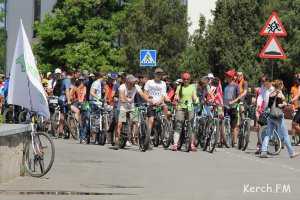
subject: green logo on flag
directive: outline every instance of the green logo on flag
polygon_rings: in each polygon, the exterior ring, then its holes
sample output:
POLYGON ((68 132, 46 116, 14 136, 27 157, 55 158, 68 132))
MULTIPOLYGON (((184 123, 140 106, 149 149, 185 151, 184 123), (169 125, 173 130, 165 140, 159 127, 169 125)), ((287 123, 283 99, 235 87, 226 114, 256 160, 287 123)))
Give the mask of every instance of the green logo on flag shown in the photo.
POLYGON ((23 53, 21 56, 16 59, 16 64, 20 64, 21 66, 21 70, 22 72, 26 72, 26 67, 23 53))

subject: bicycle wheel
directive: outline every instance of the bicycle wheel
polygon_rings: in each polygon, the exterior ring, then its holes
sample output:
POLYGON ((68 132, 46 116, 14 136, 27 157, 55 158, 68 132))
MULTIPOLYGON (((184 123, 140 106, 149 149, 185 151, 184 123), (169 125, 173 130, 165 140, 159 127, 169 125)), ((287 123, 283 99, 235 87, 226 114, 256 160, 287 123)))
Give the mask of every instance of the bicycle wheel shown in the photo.
POLYGON ((46 133, 42 132, 36 132, 33 138, 33 142, 36 153, 34 153, 34 151, 31 138, 27 140, 24 150, 25 160, 25 168, 29 175, 33 177, 41 177, 48 173, 52 166, 54 161, 55 155, 55 149, 53 141, 51 139, 46 133))
POLYGON ((58 132, 59 122, 60 118, 59 120, 59 111, 55 111, 50 117, 50 121, 51 129, 50 131, 54 137, 58 136, 58 132))
POLYGON ((226 148, 230 148, 232 145, 232 135, 231 130, 230 119, 226 119, 226 117, 223 122, 224 124, 224 141, 226 148))
POLYGON ((206 126, 205 133, 206 131, 205 136, 205 141, 203 149, 203 151, 207 151, 209 148, 210 143, 211 135, 213 131, 213 122, 212 120, 208 120, 206 126))
POLYGON ((4 110, 3 115, 4 123, 13 124, 14 122, 13 110, 10 108, 8 108, 4 110))
POLYGON ((18 118, 18 123, 25 123, 30 121, 30 116, 27 115, 30 114, 26 111, 23 111, 19 113, 18 118))
POLYGON ((244 146, 242 147, 242 151, 245 151, 247 148, 249 143, 250 137, 250 131, 251 133, 250 128, 250 120, 246 120, 245 122, 244 133, 244 146))
POLYGON ((150 133, 147 123, 143 120, 142 120, 139 127, 138 132, 139 130, 138 137, 139 147, 142 152, 143 152, 147 151, 149 147, 150 137, 150 133))
MULTIPOLYGON (((281 150, 282 144, 281 140, 277 132, 275 131, 274 130, 269 139, 268 148, 267 147, 268 154, 273 155, 277 155, 279 154, 281 150)), ((259 132, 259 139, 261 143, 262 145, 263 143, 264 139, 267 135, 267 126, 262 126, 259 132)))
POLYGON ((79 137, 79 128, 77 120, 72 116, 69 116, 67 119, 67 121, 69 132, 74 140, 77 140, 79 137))
POLYGON ((159 145, 159 139, 160 141, 159 136, 159 129, 158 125, 154 124, 154 128, 153 126, 152 131, 153 140, 152 138, 153 145, 154 147, 158 147, 159 145))
POLYGON ((129 127, 128 123, 123 123, 122 129, 120 134, 119 143, 119 148, 123 149, 123 147, 124 149, 126 145, 128 132, 129 128, 128 125, 129 127))
POLYGON ((103 144, 104 146, 106 142, 107 130, 108 130, 107 126, 108 126, 106 121, 104 117, 102 119, 102 131, 100 131, 99 140, 99 144, 103 146, 103 144))
POLYGON ((204 118, 200 120, 199 119, 198 126, 196 134, 195 146, 198 147, 200 145, 201 148, 204 148, 205 144, 206 136, 206 128, 207 120, 208 119, 204 118))
POLYGON ((240 128, 238 136, 238 145, 237 145, 239 150, 241 150, 244 145, 244 131, 245 133, 244 129, 244 125, 243 124, 240 128))
POLYGON ((210 130, 211 135, 210 133, 209 146, 209 150, 207 150, 211 153, 213 153, 215 149, 219 139, 219 121, 218 119, 214 119, 213 122, 212 126, 212 130, 210 130))
POLYGON ((171 140, 173 134, 172 133, 173 126, 171 121, 164 119, 162 125, 162 144, 165 149, 166 149, 170 146, 171 140))

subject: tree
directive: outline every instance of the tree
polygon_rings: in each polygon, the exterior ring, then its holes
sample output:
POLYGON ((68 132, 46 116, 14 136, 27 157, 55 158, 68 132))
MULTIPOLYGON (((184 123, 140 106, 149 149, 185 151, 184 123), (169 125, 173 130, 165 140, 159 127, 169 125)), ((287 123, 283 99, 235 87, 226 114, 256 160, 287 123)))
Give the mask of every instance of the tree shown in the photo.
POLYGON ((121 52, 120 48, 115 42, 118 36, 118 31, 117 23, 121 10, 119 4, 114 0, 60 0, 56 5, 53 14, 47 16, 43 22, 36 25, 38 41, 34 48, 42 71, 47 71, 52 70, 57 67, 61 67, 67 70, 82 69, 87 69, 91 71, 101 70, 102 71, 116 71, 120 70, 120 64, 121 52))
POLYGON ((202 14, 200 17, 199 24, 199 29, 195 31, 195 33, 190 37, 188 45, 183 55, 182 62, 182 64, 179 70, 182 71, 188 71, 192 74, 194 78, 198 78, 208 74, 206 72, 210 71, 208 63, 208 56, 206 35, 206 22, 205 18, 202 14))
POLYGON ((158 52, 158 65, 174 77, 176 76, 182 55, 187 45, 188 34, 187 29, 188 25, 187 20, 187 7, 182 4, 180 0, 133 0, 126 8, 123 21, 120 25, 122 35, 123 51, 125 54, 124 65, 128 67, 131 72, 139 71, 139 53, 140 49, 156 49, 158 52))

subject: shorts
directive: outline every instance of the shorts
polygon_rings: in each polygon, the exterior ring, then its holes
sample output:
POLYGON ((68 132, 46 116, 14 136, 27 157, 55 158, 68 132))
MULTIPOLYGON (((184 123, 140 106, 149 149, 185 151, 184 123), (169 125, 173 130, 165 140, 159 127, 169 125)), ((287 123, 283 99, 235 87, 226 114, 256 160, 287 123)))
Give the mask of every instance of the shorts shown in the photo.
POLYGON ((154 106, 149 106, 147 110, 147 117, 155 117, 156 115, 156 107, 154 106))
POLYGON ((238 118, 238 113, 236 109, 234 108, 224 108, 224 110, 225 116, 229 116, 230 118, 230 122, 231 128, 233 128, 237 126, 238 118))
POLYGON ((296 113, 296 114, 293 119, 293 122, 300 124, 300 111, 299 109, 296 113))
POLYGON ((188 116, 187 116, 189 121, 191 121, 193 119, 194 115, 194 111, 188 111, 180 109, 179 108, 176 112, 176 120, 183 122, 185 119, 185 112, 188 112, 188 116))
MULTIPOLYGON (((118 117, 118 122, 125 123, 126 121, 126 113, 129 111, 125 110, 119 110, 118 117)), ((132 122, 138 122, 138 115, 137 110, 131 110, 130 115, 131 116, 129 116, 132 122)))

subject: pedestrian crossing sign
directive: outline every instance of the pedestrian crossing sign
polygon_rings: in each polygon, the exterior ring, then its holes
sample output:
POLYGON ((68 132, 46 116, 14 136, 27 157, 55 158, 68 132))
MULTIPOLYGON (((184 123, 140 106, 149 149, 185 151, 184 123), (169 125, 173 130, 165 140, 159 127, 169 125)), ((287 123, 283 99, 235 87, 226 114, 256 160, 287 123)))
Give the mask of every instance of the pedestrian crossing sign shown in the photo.
POLYGON ((155 50, 140 50, 140 66, 145 67, 156 67, 157 65, 157 51, 155 50))

